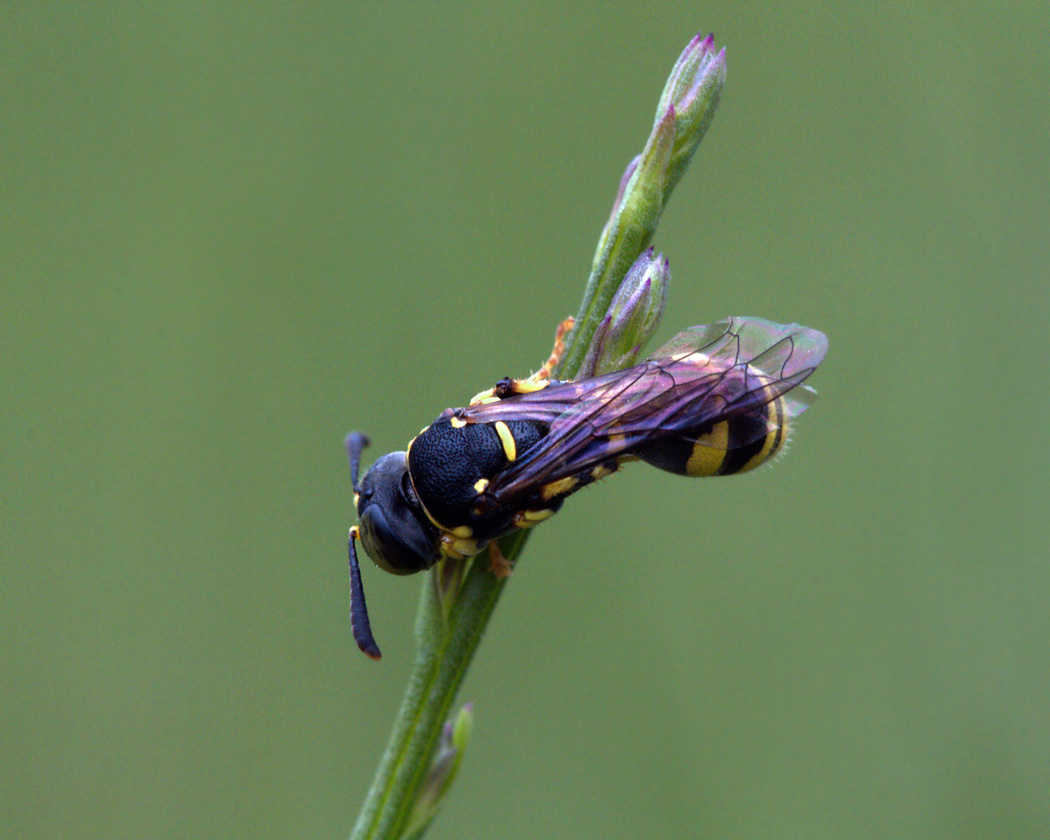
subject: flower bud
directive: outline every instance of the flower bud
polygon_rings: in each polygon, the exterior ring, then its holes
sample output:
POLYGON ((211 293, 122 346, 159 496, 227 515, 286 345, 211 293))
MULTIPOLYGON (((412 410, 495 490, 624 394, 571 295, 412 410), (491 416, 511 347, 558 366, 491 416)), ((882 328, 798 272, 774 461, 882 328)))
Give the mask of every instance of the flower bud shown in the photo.
POLYGON ((636 261, 617 290, 604 317, 597 327, 578 374, 579 377, 588 377, 623 369, 634 364, 640 352, 656 331, 665 306, 670 274, 669 264, 662 254, 654 256, 653 248, 648 248, 636 261))
POLYGON ((460 710, 455 719, 446 722, 418 798, 414 806, 405 837, 410 838, 421 836, 426 828, 436 815, 443 798, 450 788, 456 776, 472 731, 473 721, 473 703, 467 703, 460 710))
MULTIPOLYGON (((643 150, 628 166, 620 182, 610 216, 601 235, 578 314, 572 342, 557 372, 569 377, 585 374, 583 362, 597 339, 592 339, 593 330, 603 328, 597 314, 609 311, 612 299, 635 260, 649 247, 663 211, 675 186, 684 174, 715 112, 726 77, 725 49, 716 52, 713 36, 696 35, 690 42, 676 62, 661 95, 653 128, 643 150)), ((603 351, 595 350, 595 357, 589 361, 599 368, 598 356, 603 351)))
POLYGON ((713 34, 701 39, 699 33, 687 46, 673 68, 657 107, 655 123, 659 124, 671 107, 675 112, 675 141, 667 171, 665 190, 669 193, 682 176, 713 117, 726 79, 726 63, 725 48, 716 53, 713 34))

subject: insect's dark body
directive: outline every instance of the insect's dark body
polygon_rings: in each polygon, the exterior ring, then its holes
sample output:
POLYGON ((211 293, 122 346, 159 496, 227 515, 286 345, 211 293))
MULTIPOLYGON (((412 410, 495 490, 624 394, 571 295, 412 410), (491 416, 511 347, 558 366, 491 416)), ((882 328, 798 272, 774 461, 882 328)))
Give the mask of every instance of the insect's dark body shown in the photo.
MULTIPOLYGON (((450 416, 441 417, 421 432, 411 443, 407 452, 409 474, 424 511, 439 529, 454 534, 458 529, 465 538, 474 539, 479 549, 488 541, 514 530, 515 507, 541 509, 527 497, 537 495, 537 491, 524 495, 514 507, 490 500, 485 490, 491 480, 512 462, 509 457, 523 455, 549 433, 549 426, 536 421, 497 421, 502 427, 497 431, 496 423, 476 423, 452 425, 458 418, 454 410, 450 416)), ((477 552, 459 551, 464 555, 477 552)))
MULTIPOLYGON (((624 460, 638 459, 669 472, 684 475, 727 475, 752 469, 776 454, 785 438, 782 406, 775 400, 748 413, 736 416, 720 424, 722 435, 712 436, 712 424, 644 443, 630 452, 619 452, 576 471, 504 499, 493 497, 487 490, 493 479, 519 458, 527 457, 531 449, 549 434, 550 425, 532 420, 495 421, 488 423, 462 423, 463 409, 455 409, 430 424, 411 443, 407 453, 408 473, 422 508, 438 531, 453 536, 444 542, 444 554, 470 556, 494 539, 554 515, 567 496, 598 479, 613 474, 624 460)), ((562 383, 552 382, 549 387, 556 388, 562 383)))
MULTIPOLYGON (((783 326, 759 319, 728 319, 717 324, 685 331, 640 365, 593 378, 564 382, 542 379, 502 380, 495 388, 477 395, 466 408, 447 409, 410 443, 406 452, 391 453, 375 462, 358 487, 356 471, 364 436, 348 438, 362 543, 379 566, 401 575, 428 568, 443 557, 464 558, 477 554, 496 539, 524 527, 532 527, 555 513, 569 494, 616 471, 626 461, 641 460, 668 472, 693 476, 726 475, 751 470, 778 454, 787 438, 789 422, 811 403, 815 392, 801 384, 823 358, 827 341, 821 333, 794 324, 783 326)), ((361 610, 354 632, 362 649, 377 656, 359 595, 361 610)), ((356 568, 351 530, 351 569, 356 568)))

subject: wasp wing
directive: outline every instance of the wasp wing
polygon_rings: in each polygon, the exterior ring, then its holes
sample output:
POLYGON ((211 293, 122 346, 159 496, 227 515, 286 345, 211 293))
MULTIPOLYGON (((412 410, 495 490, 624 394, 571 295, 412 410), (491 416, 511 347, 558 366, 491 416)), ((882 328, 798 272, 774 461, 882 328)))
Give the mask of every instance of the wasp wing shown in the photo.
MULTIPOLYGON (((505 502, 542 484, 573 475, 632 452, 641 445, 668 436, 696 431, 782 398, 788 418, 799 415, 817 396, 813 390, 800 384, 814 371, 826 352, 827 340, 821 333, 795 324, 781 325, 759 318, 728 318, 715 324, 687 329, 662 347, 647 362, 624 370, 589 379, 552 385, 536 392, 472 406, 456 413, 469 423, 530 419, 550 425, 547 436, 490 479, 488 493, 505 502)), ((738 447, 751 442, 753 438, 736 440, 738 447)))
MULTIPOLYGON (((722 320, 713 325, 694 327, 681 332, 653 354, 653 360, 687 360, 691 355, 694 362, 703 363, 706 355, 711 365, 738 369, 747 376, 734 387, 723 380, 726 396, 733 395, 738 399, 751 394, 750 400, 742 401, 729 416, 747 412, 778 397, 782 398, 788 418, 798 417, 816 398, 816 392, 810 387, 800 385, 819 365, 826 354, 828 343, 824 333, 794 323, 785 325, 754 317, 735 317, 722 320), (769 387, 774 391, 772 396, 761 392, 769 387), (772 380, 756 383, 756 379, 772 380)), ((740 446, 752 441, 739 440, 740 446)))

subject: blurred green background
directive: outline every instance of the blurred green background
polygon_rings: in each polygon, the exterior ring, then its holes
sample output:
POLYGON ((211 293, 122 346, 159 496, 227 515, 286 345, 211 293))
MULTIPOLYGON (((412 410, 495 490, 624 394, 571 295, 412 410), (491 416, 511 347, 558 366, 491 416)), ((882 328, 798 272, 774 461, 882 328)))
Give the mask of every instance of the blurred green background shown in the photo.
POLYGON ((738 479, 689 481, 639 467, 575 498, 532 538, 463 689, 476 710, 475 740, 432 837, 1050 837, 1050 592, 1046 357, 1050 261, 1050 7, 1043 3, 877 4, 445 4, 346 4, 7 4, 3 9, 0 257, 3 551, 0 821, 7 837, 342 837, 349 832, 385 742, 414 653, 412 626, 421 581, 364 570, 383 663, 368 662, 349 641, 344 538, 353 518, 342 437, 352 427, 372 433, 371 457, 402 446, 443 408, 544 359, 555 323, 574 310, 623 167, 644 143, 664 79, 680 49, 701 28, 728 48, 729 80, 714 124, 668 209, 656 241, 675 273, 659 342, 689 325, 742 313, 815 326, 830 335, 830 356, 811 382, 821 393, 781 464, 738 479))

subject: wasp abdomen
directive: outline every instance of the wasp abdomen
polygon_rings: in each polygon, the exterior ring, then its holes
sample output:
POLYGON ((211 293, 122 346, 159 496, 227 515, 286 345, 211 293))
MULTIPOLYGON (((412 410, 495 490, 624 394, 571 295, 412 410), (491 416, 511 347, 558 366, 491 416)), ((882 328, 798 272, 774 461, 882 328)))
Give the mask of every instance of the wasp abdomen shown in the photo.
POLYGON ((777 399, 752 411, 731 417, 708 427, 657 440, 639 447, 634 453, 643 461, 666 471, 689 476, 729 475, 749 471, 768 461, 782 448, 786 435, 786 420, 781 402, 777 399))
POLYGON ((511 528, 512 511, 495 506, 476 505, 493 475, 521 456, 547 433, 546 425, 531 421, 498 421, 490 423, 467 423, 454 414, 439 419, 420 433, 410 444, 408 452, 409 471, 416 493, 431 521, 448 531, 467 524, 477 536, 507 532, 511 528))

